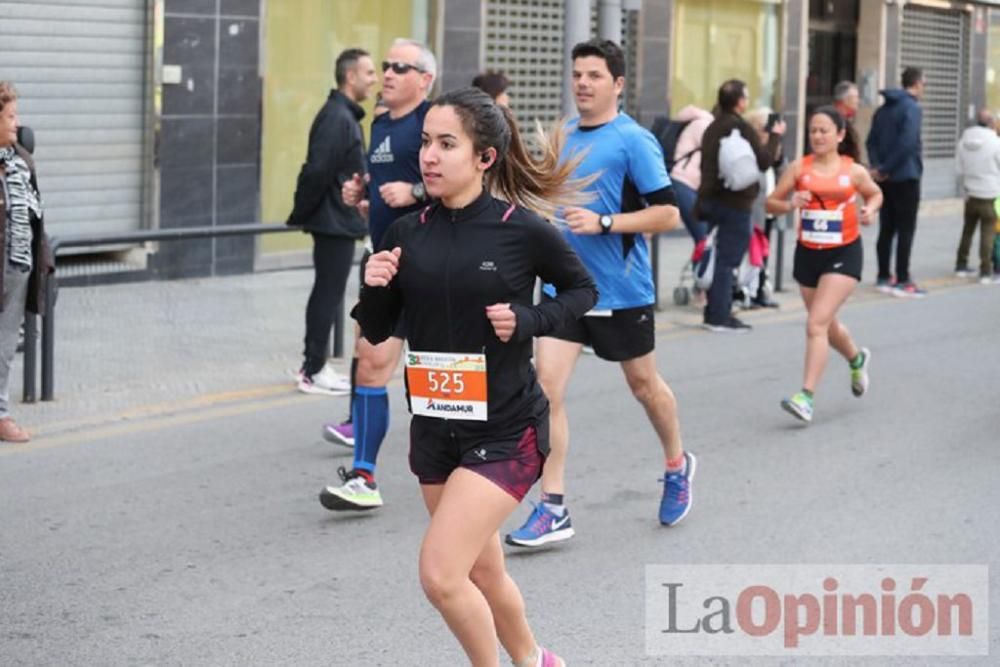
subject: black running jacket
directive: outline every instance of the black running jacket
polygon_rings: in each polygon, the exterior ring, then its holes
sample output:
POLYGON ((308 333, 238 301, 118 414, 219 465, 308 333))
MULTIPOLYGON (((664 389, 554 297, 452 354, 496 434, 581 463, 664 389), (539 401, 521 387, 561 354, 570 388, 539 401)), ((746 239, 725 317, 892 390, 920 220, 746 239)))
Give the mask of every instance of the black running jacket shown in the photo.
POLYGON ((410 350, 416 351, 468 353, 486 354, 488 422, 452 421, 454 429, 468 435, 515 436, 546 415, 547 400, 537 382, 531 359, 534 336, 543 336, 580 317, 595 305, 598 295, 594 281, 560 232, 537 214, 495 198, 485 192, 466 208, 451 210, 438 203, 396 220, 386 233, 379 250, 401 249, 399 271, 387 287, 363 286, 360 302, 353 314, 367 340, 375 345, 387 339, 403 316, 410 350), (484 309, 495 303, 509 303, 516 316, 516 328, 510 341, 504 344, 496 336, 484 309), (537 305, 533 304, 536 276, 557 287, 558 297, 537 305))

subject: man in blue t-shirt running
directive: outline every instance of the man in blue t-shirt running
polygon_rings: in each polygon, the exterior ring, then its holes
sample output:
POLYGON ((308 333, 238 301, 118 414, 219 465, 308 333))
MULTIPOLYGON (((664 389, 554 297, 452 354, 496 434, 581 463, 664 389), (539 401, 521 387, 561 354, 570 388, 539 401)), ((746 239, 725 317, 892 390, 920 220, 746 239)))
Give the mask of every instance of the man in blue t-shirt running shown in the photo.
MULTIPOLYGON (((424 117, 429 106, 427 99, 436 75, 436 59, 426 46, 416 41, 396 39, 382 64, 383 78, 382 103, 389 111, 373 120, 366 176, 356 175, 342 187, 343 200, 351 206, 367 200, 369 208, 369 234, 372 248, 378 248, 386 231, 394 221, 424 205, 426 197, 419 164, 419 155, 424 117)), ((355 448, 352 470, 338 469, 342 485, 325 487, 320 494, 320 502, 329 510, 366 510, 380 507, 383 503, 374 475, 378 453, 389 426, 387 385, 400 361, 405 333, 401 328, 384 343, 373 345, 357 335, 352 370, 351 418, 345 422, 325 424, 324 435, 329 441, 355 448)), ((368 252, 359 267, 363 277, 368 252)))
MULTIPOLYGON (((550 454, 543 469, 541 500, 523 527, 507 536, 507 544, 529 548, 570 538, 574 533, 564 501, 564 471, 569 441, 569 428, 564 403, 567 384, 583 346, 591 345, 599 358, 620 363, 629 387, 646 412, 660 440, 666 461, 665 484, 659 512, 660 523, 672 526, 685 517, 691 505, 691 483, 695 470, 695 457, 682 449, 675 397, 657 371, 655 358, 654 289, 648 249, 643 234, 667 231, 679 225, 679 216, 658 140, 626 114, 618 112, 618 103, 625 84, 625 58, 620 46, 609 40, 593 40, 575 45, 572 54, 573 90, 579 117, 570 122, 562 159, 583 158, 573 174, 580 179, 599 174, 587 190, 594 198, 584 207, 564 210, 565 235, 596 281, 600 296, 596 307, 573 325, 539 340, 536 354, 539 379, 551 404, 550 454)), ((553 295, 552 287, 546 286, 546 294, 553 295)))

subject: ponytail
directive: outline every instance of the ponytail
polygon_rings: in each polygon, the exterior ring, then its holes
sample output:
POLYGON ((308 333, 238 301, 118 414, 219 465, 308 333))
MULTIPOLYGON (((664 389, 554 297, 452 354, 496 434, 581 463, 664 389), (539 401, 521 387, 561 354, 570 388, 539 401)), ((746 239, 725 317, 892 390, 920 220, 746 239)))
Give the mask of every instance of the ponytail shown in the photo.
POLYGON ((556 209, 562 206, 583 204, 592 199, 583 190, 596 179, 597 174, 585 179, 573 179, 572 174, 583 158, 582 154, 560 163, 560 156, 565 138, 565 130, 557 129, 548 137, 539 124, 537 129, 541 153, 540 157, 533 156, 522 139, 515 117, 508 107, 495 104, 490 96, 477 88, 464 88, 441 95, 434 102, 434 106, 452 106, 462 122, 465 130, 472 139, 475 151, 480 154, 493 147, 498 157, 486 172, 484 185, 492 193, 516 205, 533 210, 546 217, 552 217, 556 209))
POLYGON ((488 172, 487 183, 491 190, 510 202, 535 211, 547 217, 552 217, 556 209, 561 206, 586 203, 589 199, 582 191, 595 180, 596 175, 585 179, 573 179, 572 174, 583 158, 582 154, 560 163, 561 152, 565 142, 566 131, 558 126, 549 134, 538 123, 536 132, 541 154, 536 158, 530 151, 521 137, 516 120, 508 107, 500 106, 511 133, 510 145, 506 153, 499 155, 496 169, 488 172))

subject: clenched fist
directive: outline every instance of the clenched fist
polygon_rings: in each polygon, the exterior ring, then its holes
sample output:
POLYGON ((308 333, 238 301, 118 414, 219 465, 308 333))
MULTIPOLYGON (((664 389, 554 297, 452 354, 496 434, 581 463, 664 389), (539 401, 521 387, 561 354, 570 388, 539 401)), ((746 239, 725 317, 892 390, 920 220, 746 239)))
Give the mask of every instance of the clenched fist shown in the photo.
POLYGON ((516 315, 511 308, 509 303, 498 303, 486 307, 486 315, 493 327, 497 337, 505 343, 510 341, 516 329, 516 315))
POLYGON ((401 247, 396 247, 391 250, 381 251, 370 256, 366 262, 364 278, 365 285, 373 287, 384 287, 388 285, 398 272, 401 247))
POLYGON ((345 182, 342 186, 342 200, 348 206, 357 206, 363 198, 365 190, 365 185, 368 179, 367 173, 364 177, 355 172, 351 179, 345 182))

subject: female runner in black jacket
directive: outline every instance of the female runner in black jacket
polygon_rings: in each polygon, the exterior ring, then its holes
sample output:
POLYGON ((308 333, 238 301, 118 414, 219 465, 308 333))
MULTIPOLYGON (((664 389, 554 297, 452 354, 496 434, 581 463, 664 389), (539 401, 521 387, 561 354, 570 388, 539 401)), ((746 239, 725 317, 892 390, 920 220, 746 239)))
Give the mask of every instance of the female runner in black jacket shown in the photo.
POLYGON ((554 204, 574 202, 580 185, 569 180, 574 163, 557 166, 558 147, 550 145, 544 159, 533 160, 521 142, 513 115, 477 89, 463 89, 438 98, 426 115, 420 161, 427 193, 440 202, 398 220, 386 233, 381 248, 367 263, 364 286, 356 315, 365 337, 374 345, 391 335, 399 317, 405 318, 408 345, 406 374, 411 413, 410 464, 432 517, 420 554, 420 580, 429 599, 439 610, 474 665, 497 665, 497 635, 516 665, 553 667, 564 664, 556 655, 537 646, 526 620, 521 593, 505 569, 498 530, 540 475, 547 450, 548 403, 534 376, 531 338, 553 332, 562 322, 580 317, 596 303, 597 291, 589 274, 557 230, 530 209, 550 211, 554 204), (536 276, 558 287, 557 299, 537 306, 531 303, 536 276))

